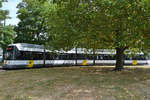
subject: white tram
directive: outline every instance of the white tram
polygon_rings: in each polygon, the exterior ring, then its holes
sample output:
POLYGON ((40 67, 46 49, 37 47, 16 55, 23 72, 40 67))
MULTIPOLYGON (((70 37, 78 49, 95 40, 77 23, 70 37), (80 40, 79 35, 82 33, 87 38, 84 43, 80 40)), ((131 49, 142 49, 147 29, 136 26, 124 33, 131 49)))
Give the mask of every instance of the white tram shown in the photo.
MULTIPOLYGON (((97 50, 94 54, 92 51, 88 51, 88 52, 84 49, 79 48, 77 49, 73 49, 67 52, 61 51, 57 51, 53 52, 49 50, 45 50, 44 47, 44 46, 32 44, 20 43, 16 43, 18 44, 12 44, 8 45, 6 55, 5 53, 5 58, 3 66, 4 69, 23 68, 43 67, 57 66, 60 65, 94 65, 92 64, 99 65, 114 65, 116 62, 116 58, 115 53, 112 53, 112 50, 97 50)), ((140 53, 135 56, 137 57, 130 57, 127 55, 125 55, 124 65, 125 64, 130 65, 135 64, 133 65, 139 64, 144 65, 149 64, 149 57, 144 57, 142 53, 140 53)))

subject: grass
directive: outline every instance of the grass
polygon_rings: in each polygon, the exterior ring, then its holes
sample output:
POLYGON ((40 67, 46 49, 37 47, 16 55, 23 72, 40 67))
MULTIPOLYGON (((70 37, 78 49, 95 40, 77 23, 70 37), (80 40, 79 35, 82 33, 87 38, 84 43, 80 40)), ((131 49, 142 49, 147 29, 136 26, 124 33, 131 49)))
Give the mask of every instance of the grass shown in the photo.
POLYGON ((19 70, 1 71, 0 74, 0 100, 150 100, 150 70, 148 67, 147 69, 141 68, 126 68, 124 71, 120 72, 114 72, 113 73, 112 68, 88 67, 56 67, 52 68, 30 69, 19 70))

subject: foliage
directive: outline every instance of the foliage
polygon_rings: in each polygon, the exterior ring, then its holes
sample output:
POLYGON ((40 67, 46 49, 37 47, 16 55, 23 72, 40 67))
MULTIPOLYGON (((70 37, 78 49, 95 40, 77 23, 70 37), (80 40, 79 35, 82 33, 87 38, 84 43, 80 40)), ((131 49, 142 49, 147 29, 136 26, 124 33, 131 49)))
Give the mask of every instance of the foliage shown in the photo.
MULTIPOLYGON (((2 22, 6 19, 10 17, 6 16, 10 13, 6 10, 4 10, 0 9, 0 22, 0 26, 2 26, 2 22)), ((6 0, 0 0, 0 8, 2 7, 2 3, 8 1, 6 0)))
MULTIPOLYGON (((5 26, 5 20, 10 17, 8 16, 9 12, 6 10, 4 10, 0 9, 0 44, 0 48, 1 46, 3 50, 5 53, 5 49, 7 45, 13 43, 13 39, 15 38, 15 33, 13 29, 13 26, 7 25, 9 26, 5 26)), ((0 0, 0 8, 2 7, 2 2, 7 1, 5 0, 0 0)))
MULTIPOLYGON (((49 28, 51 25, 51 31, 49 31, 49 35, 53 37, 51 41, 48 43, 55 49, 61 49, 68 50, 74 48, 75 46, 78 47, 84 47, 91 48, 88 46, 93 44, 93 41, 95 44, 95 41, 90 40, 89 38, 91 34, 89 34, 90 32, 88 25, 88 24, 90 20, 89 15, 86 8, 87 8, 86 4, 85 6, 76 7, 76 1, 72 1, 72 4, 70 1, 68 4, 63 2, 60 4, 53 4, 52 11, 49 11, 48 14, 49 15, 48 19, 47 23, 48 21, 49 28), (87 45, 88 44, 90 45, 87 45)), ((93 33, 91 37, 96 37, 93 33)), ((50 5, 52 5, 51 3, 50 5)))
POLYGON ((79 47, 83 47, 88 49, 90 48, 94 48, 98 49, 99 48, 116 49, 118 57, 116 61, 120 63, 116 66, 121 66, 123 65, 119 65, 123 62, 123 59, 122 59, 124 51, 128 49, 131 52, 135 53, 143 51, 144 53, 148 53, 150 44, 149 40, 150 36, 149 31, 150 33, 150 12, 150 4, 149 0, 86 0, 88 1, 82 0, 54 0, 53 5, 54 8, 53 11, 48 11, 47 14, 49 15, 47 23, 49 23, 48 25, 52 27, 51 31, 49 31, 49 35, 53 37, 49 44, 55 48, 58 49, 62 48, 66 50, 70 49, 76 46, 79 47))
POLYGON ((43 7, 42 6, 46 0, 24 0, 19 4, 18 5, 19 10, 18 13, 18 18, 20 19, 20 23, 19 21, 18 26, 15 27, 16 33, 17 31, 17 36, 15 40, 15 42, 22 42, 31 43, 42 44, 48 39, 46 35, 47 29, 46 25, 45 24, 45 17, 42 12, 44 11, 43 7))
POLYGON ((8 44, 13 43, 13 39, 15 38, 15 33, 12 26, 7 26, 0 28, 0 33, 3 33, 1 34, 0 35, 0 45, 3 47, 1 48, 5 48, 8 44))
MULTIPOLYGON (((53 42, 59 45, 69 46, 74 47, 78 41, 78 45, 81 44, 86 44, 82 47, 88 46, 93 47, 94 42, 95 43, 97 48, 103 48, 101 47, 115 49, 118 47, 121 47, 131 49, 139 48, 141 51, 145 46, 149 45, 148 43, 144 41, 148 41, 149 34, 148 33, 150 29, 149 27, 150 23, 149 19, 150 13, 149 14, 150 8, 149 4, 150 5, 149 1, 145 0, 146 1, 132 0, 100 0, 88 1, 85 3, 81 3, 81 0, 74 0, 70 1, 62 0, 61 1, 57 0, 57 6, 55 6, 55 12, 49 11, 49 19, 48 23, 54 27, 52 31, 54 32, 50 32, 50 35, 54 34, 53 35, 54 40, 53 42)), ((64 47, 60 46, 58 47, 62 48, 64 47)))

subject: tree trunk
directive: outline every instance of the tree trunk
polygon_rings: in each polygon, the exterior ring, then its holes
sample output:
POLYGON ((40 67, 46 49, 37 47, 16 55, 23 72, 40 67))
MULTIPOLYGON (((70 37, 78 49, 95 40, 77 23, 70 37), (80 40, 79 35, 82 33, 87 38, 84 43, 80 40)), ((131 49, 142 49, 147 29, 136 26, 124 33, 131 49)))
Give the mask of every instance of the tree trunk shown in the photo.
POLYGON ((6 49, 1 48, 3 49, 3 57, 2 61, 4 64, 5 57, 6 49))
POLYGON ((126 49, 122 48, 116 48, 116 65, 114 70, 117 71, 121 71, 123 69, 124 61, 124 50, 126 49))

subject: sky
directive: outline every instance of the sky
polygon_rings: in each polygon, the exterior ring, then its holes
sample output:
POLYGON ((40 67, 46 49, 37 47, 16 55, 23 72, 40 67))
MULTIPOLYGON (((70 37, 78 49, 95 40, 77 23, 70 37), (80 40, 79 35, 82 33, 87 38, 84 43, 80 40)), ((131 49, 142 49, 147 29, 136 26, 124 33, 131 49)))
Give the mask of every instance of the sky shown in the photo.
POLYGON ((16 14, 18 9, 16 8, 17 4, 21 2, 23 0, 8 0, 8 2, 4 2, 3 5, 2 9, 9 10, 9 15, 11 18, 12 19, 7 19, 6 22, 7 25, 11 24, 12 25, 17 25, 17 24, 19 21, 18 17, 17 19, 17 14, 16 14))

